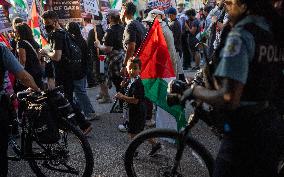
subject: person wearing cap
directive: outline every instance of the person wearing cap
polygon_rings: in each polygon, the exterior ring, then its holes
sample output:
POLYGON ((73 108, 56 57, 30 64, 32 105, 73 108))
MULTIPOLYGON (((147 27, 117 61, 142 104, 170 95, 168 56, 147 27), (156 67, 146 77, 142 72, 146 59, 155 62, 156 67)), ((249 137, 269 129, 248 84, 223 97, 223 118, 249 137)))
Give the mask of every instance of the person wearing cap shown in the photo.
POLYGON ((144 10, 144 18, 148 18, 147 17, 149 13, 152 9, 153 8, 148 7, 148 8, 144 10))
MULTIPOLYGON (((166 22, 162 20, 164 17, 164 12, 157 9, 152 9, 149 13, 146 19, 142 20, 149 23, 153 23, 156 17, 159 21, 162 29, 164 37, 167 44, 168 49, 173 66, 176 76, 180 79, 184 79, 183 69, 182 68, 180 58, 175 48, 173 34, 166 22)), ((174 118, 163 110, 162 108, 158 107, 156 113, 156 127, 161 128, 169 128, 176 129, 176 123, 174 118)))
MULTIPOLYGON (((120 77, 119 72, 121 68, 120 65, 121 63, 118 61, 122 61, 118 58, 120 58, 124 57, 123 44, 122 45, 123 38, 124 28, 120 23, 120 15, 118 10, 114 9, 110 9, 107 14, 107 23, 109 24, 109 28, 106 31, 105 35, 103 39, 103 45, 100 44, 100 41, 95 41, 95 46, 97 47, 106 54, 108 59, 107 58, 108 72, 107 70, 108 75, 106 77, 113 83, 115 87, 117 92, 121 91, 120 83, 122 82, 122 77, 120 77), (117 61, 119 62, 117 63, 110 63, 110 61, 117 61)), ((106 84, 106 80, 105 80, 100 84, 101 88, 101 96, 102 98, 98 100, 100 104, 101 103, 106 102, 109 100, 108 88, 106 84)))
POLYGON ((181 64, 180 58, 179 55, 178 55, 175 47, 173 34, 166 22, 162 20, 166 17, 165 16, 164 12, 157 9, 154 9, 150 11, 146 19, 142 20, 145 22, 153 23, 156 17, 158 19, 161 25, 163 32, 167 45, 171 59, 173 66, 175 74, 178 76, 183 74, 183 70, 181 64))
POLYGON ((181 28, 180 24, 177 19, 176 16, 177 16, 177 12, 175 8, 174 7, 170 7, 166 12, 167 15, 168 13, 168 17, 169 19, 168 24, 173 34, 175 47, 177 52, 179 53, 180 58, 182 58, 182 54, 181 39, 181 28))
POLYGON ((283 46, 279 46, 276 42, 279 38, 275 24, 271 24, 278 16, 269 1, 265 0, 225 0, 225 7, 230 17, 230 21, 232 28, 225 39, 225 43, 218 56, 218 60, 212 74, 215 80, 213 89, 208 89, 202 86, 193 84, 190 89, 186 90, 187 98, 199 100, 211 105, 217 113, 215 117, 218 122, 222 125, 218 128, 224 134, 218 154, 214 166, 213 177, 278 177, 279 163, 281 159, 283 162, 284 130, 284 119, 280 116, 278 111, 273 103, 273 99, 278 96, 279 92, 283 94, 283 90, 279 91, 280 79, 283 74, 283 67, 280 66, 283 61, 283 54, 274 51, 283 50, 283 46))

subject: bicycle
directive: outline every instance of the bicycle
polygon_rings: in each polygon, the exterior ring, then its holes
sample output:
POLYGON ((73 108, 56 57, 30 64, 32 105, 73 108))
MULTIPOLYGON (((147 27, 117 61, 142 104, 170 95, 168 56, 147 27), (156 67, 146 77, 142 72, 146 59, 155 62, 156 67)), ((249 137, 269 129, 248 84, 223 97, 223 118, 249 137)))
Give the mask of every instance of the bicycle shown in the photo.
MULTIPOLYGON (((88 141, 81 131, 72 123, 73 114, 70 104, 60 92, 61 88, 60 86, 51 91, 39 92, 32 92, 28 91, 20 92, 17 95, 20 105, 23 109, 22 119, 20 125, 20 139, 17 139, 12 136, 9 137, 9 148, 8 159, 12 161, 19 161, 23 160, 27 161, 33 172, 39 177, 52 176, 64 176, 66 173, 69 176, 76 176, 91 177, 93 171, 94 161, 91 147, 88 141), (48 123, 44 124, 39 127, 35 126, 41 121, 37 111, 45 104, 57 107, 54 111, 56 117, 52 119, 56 123, 58 136, 55 142, 49 143, 44 142, 49 138, 44 139, 39 134, 49 129, 48 123)), ((48 114, 45 111, 44 114, 48 114)))
MULTIPOLYGON (((204 176, 212 176, 214 163, 214 159, 208 150, 199 142, 190 135, 190 131, 196 124, 199 120, 203 120, 213 131, 220 139, 222 137, 219 126, 223 126, 217 122, 213 122, 214 120, 209 112, 203 108, 203 105, 195 101, 194 100, 191 104, 194 109, 194 113, 190 115, 187 126, 182 130, 178 132, 176 130, 155 128, 146 130, 137 135, 129 145, 125 153, 124 163, 126 172, 129 177, 146 177, 150 176, 155 177, 185 177, 196 176, 200 177, 204 176), (147 143, 149 139, 157 139, 162 145, 162 151, 158 153, 155 157, 150 157, 149 153, 151 149, 147 143), (196 163, 191 163, 193 159, 196 163), (200 164, 200 168, 196 167, 200 164)), ((204 85, 203 71, 199 71, 195 76, 194 82, 201 85, 204 85)), ((206 65, 210 64, 205 51, 206 44, 201 42, 197 44, 205 53, 206 65)), ((176 89, 181 95, 188 85, 186 84, 179 84, 180 88, 176 89)))
MULTIPOLYGON (((129 177, 144 177, 148 176, 157 177, 180 177, 199 176, 197 177, 206 176, 212 176, 214 161, 213 157, 205 147, 190 135, 190 131, 201 118, 194 113, 189 117, 188 124, 184 129, 179 132, 175 130, 155 128, 146 130, 137 135, 128 147, 125 153, 125 159, 124 163, 126 172, 129 177), (151 148, 147 142, 150 139, 160 139, 158 140, 162 145, 162 149, 155 157, 151 157, 147 154, 150 152, 151 148), (189 167, 193 159, 195 162, 193 167, 189 167), (197 164, 201 164, 201 168, 197 168, 197 164), (139 155, 135 157, 137 153, 139 155)), ((198 106, 195 107, 195 112, 204 111, 198 106)))

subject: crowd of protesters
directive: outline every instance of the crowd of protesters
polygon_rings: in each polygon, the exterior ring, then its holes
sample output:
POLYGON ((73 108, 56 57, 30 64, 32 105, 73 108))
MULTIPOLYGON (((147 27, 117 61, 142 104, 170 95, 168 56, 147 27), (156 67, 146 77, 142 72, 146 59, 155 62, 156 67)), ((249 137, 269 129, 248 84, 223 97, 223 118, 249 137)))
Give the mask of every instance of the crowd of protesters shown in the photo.
MULTIPOLYGON (((35 90, 52 89, 59 85, 63 85, 65 96, 73 106, 77 124, 86 136, 93 128, 90 121, 99 118, 87 94, 86 87, 91 88, 98 85, 100 90, 96 98, 99 104, 113 103, 108 90, 114 85, 116 92, 115 98, 119 100, 118 109, 123 112, 124 123, 118 127, 122 131, 128 131, 131 138, 143 130, 145 125, 152 126, 156 123, 152 118, 153 104, 145 97, 143 85, 138 75, 141 68, 141 63, 132 57, 139 49, 147 32, 156 18, 159 20, 168 48, 174 71, 178 79, 185 80, 184 71, 189 70, 195 71, 200 69, 205 56, 213 57, 222 43, 222 31, 231 24, 222 0, 217 0, 214 7, 207 5, 200 9, 185 9, 184 4, 178 4, 176 8, 172 7, 165 11, 148 8, 140 13, 140 17, 135 20, 136 6, 132 3, 126 3, 120 12, 113 9, 109 10, 106 16, 107 27, 103 26, 103 18, 102 14, 91 19, 85 19, 83 24, 72 22, 64 25, 60 24, 57 14, 52 11, 45 12, 42 16, 48 38, 49 48, 41 48, 35 40, 30 27, 20 18, 14 18, 13 23, 13 31, 10 42, 12 53, 3 53, 13 61, 16 57, 21 65, 15 64, 10 69, 17 78, 14 83, 12 77, 5 77, 5 84, 3 90, 10 88, 12 81, 14 93, 31 87, 35 90), (66 41, 69 37, 81 50, 80 58, 75 72, 73 67, 66 64, 67 59, 71 53, 66 48, 66 41), (104 59, 104 67, 101 66, 101 59, 104 59), (207 46, 204 51, 200 46, 207 46)), ((283 16, 283 5, 277 1, 273 4, 283 16)), ((161 148, 160 144, 153 141, 152 155, 161 148)), ((1 146, 0 163, 4 162, 8 159, 2 160, 4 152, 7 148, 1 146)), ((0 175, 5 173, 0 168, 0 175)), ((19 117, 22 112, 19 107, 19 117)))

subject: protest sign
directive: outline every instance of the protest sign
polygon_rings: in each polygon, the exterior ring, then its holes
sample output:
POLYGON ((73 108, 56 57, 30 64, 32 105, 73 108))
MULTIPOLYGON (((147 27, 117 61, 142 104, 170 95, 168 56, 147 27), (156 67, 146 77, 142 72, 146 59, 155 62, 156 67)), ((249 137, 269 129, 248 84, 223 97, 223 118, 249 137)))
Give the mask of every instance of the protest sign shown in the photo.
POLYGON ((2 5, 0 5, 0 32, 3 32, 8 31, 12 29, 11 26, 11 24, 8 19, 7 16, 6 16, 2 5))
POLYGON ((99 8, 96 0, 80 0, 83 1, 84 12, 87 13, 98 16, 99 14, 99 8))
POLYGON ((158 9, 163 11, 164 10, 165 10, 174 5, 171 0, 149 0, 147 4, 147 6, 153 9, 158 9))
POLYGON ((53 0, 52 3, 52 10, 56 12, 57 13, 59 17, 59 21, 62 23, 64 23, 72 21, 78 22, 82 21, 81 14, 80 5, 80 1, 78 0, 53 0))

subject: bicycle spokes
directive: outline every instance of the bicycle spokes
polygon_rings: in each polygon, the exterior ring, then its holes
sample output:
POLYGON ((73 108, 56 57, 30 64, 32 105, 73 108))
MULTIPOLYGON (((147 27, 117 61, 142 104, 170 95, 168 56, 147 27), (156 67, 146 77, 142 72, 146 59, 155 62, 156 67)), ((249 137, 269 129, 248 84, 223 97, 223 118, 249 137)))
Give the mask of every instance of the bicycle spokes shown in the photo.
POLYGON ((186 145, 183 150, 182 154, 178 154, 176 141, 172 139, 164 139, 159 139, 163 146, 163 147, 154 157, 148 156, 151 149, 151 145, 146 141, 137 148, 138 155, 133 159, 133 170, 135 170, 137 177, 146 177, 150 176, 155 177, 192 177, 196 176, 203 177, 208 177, 209 175, 204 166, 197 162, 198 160, 194 154, 191 148, 186 145))

